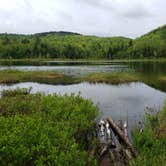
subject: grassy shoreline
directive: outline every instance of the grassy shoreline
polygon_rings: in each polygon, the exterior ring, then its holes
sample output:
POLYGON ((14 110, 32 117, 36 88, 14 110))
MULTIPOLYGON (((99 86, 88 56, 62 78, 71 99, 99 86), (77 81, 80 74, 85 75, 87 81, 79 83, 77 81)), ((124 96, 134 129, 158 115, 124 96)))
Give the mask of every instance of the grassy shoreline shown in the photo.
POLYGON ((84 82, 93 83, 99 83, 112 84, 116 85, 125 83, 140 82, 144 83, 156 89, 163 90, 161 91, 166 92, 165 84, 166 82, 166 76, 162 75, 156 76, 155 80, 148 79, 141 75, 141 74, 134 72, 123 72, 99 73, 94 73, 83 76, 73 76, 67 75, 53 71, 26 71, 14 70, 10 69, 12 70, 1 70, 0 73, 0 84, 11 84, 25 82, 33 82, 46 84, 59 85, 67 85, 76 84, 84 82))
POLYGON ((59 62, 66 63, 64 62, 71 63, 82 63, 86 62, 95 63, 97 62, 98 63, 116 62, 165 62, 166 60, 166 58, 150 58, 134 59, 53 59, 45 58, 47 59, 41 58, 42 59, 38 58, 31 59, 25 58, 26 59, 22 58, 24 59, 0 59, 0 62, 18 62, 16 61, 20 62, 24 61, 29 62, 44 62, 48 63, 50 62, 54 62, 61 63, 59 62))
POLYGON ((138 157, 130 164, 134 166, 136 165, 141 166, 157 166, 155 165, 165 166, 166 160, 166 102, 164 106, 160 111, 156 110, 150 109, 148 113, 146 114, 145 125, 143 132, 139 132, 138 128, 134 133, 134 142, 139 153, 138 157))
POLYGON ((3 84, 7 84, 23 82, 34 82, 52 84, 72 84, 84 82, 95 83, 102 83, 115 84, 126 83, 135 82, 139 81, 139 79, 136 74, 135 74, 131 72, 126 73, 122 72, 110 73, 96 73, 81 77, 74 77, 51 71, 28 71, 10 70, 1 70, 0 73, 0 83, 3 84))

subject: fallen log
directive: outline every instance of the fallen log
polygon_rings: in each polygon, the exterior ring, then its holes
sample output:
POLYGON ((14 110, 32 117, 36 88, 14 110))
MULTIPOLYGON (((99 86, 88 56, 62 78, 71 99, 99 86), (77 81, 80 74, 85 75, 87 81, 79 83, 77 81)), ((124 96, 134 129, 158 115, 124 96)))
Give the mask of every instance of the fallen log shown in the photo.
POLYGON ((112 130, 121 142, 123 142, 123 144, 125 144, 128 148, 129 146, 129 148, 131 151, 134 157, 138 156, 137 155, 137 153, 135 149, 129 139, 126 135, 126 133, 123 133, 125 132, 121 130, 114 122, 111 117, 109 118, 107 118, 108 123, 109 123, 112 130))
POLYGON ((127 124, 126 120, 123 125, 123 130, 125 137, 128 137, 127 124))

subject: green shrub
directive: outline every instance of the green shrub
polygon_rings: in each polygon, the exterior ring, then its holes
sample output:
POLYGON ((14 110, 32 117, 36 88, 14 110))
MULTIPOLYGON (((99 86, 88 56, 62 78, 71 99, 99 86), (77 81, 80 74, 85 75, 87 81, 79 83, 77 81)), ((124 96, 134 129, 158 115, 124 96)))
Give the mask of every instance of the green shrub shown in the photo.
MULTIPOLYGON (((79 95, 76 96, 72 94, 69 96, 65 95, 63 96, 59 96, 55 94, 46 96, 42 94, 29 94, 25 95, 18 95, 10 97, 7 96, 0 99, 0 109, 1 113, 0 120, 0 165, 22 165, 50 165, 63 166, 74 165, 80 166, 89 164, 95 165, 96 161, 93 159, 89 160, 87 151, 88 145, 90 142, 89 137, 93 130, 94 124, 94 120, 98 113, 98 108, 89 100, 85 100, 79 95), (89 161, 91 163, 86 163, 89 161)), ((93 138, 93 135, 90 137, 93 138)))

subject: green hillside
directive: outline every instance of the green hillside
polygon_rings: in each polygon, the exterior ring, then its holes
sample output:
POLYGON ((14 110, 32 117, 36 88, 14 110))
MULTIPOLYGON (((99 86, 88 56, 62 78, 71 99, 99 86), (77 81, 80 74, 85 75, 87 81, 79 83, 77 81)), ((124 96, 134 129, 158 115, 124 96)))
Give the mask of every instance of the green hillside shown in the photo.
POLYGON ((128 54, 134 58, 150 57, 154 58, 153 57, 157 58, 158 57, 166 57, 166 25, 163 26, 158 28, 150 32, 149 33, 142 36, 141 37, 134 40, 133 45, 130 49, 129 47, 129 52, 128 54))
POLYGON ((94 59, 127 58, 160 57, 166 57, 166 26, 163 26, 141 37, 134 40, 129 38, 121 37, 107 37, 85 36, 77 33, 60 31, 61 32, 48 32, 40 33, 32 35, 5 34, 0 34, 0 58, 58 58, 81 59, 94 59))

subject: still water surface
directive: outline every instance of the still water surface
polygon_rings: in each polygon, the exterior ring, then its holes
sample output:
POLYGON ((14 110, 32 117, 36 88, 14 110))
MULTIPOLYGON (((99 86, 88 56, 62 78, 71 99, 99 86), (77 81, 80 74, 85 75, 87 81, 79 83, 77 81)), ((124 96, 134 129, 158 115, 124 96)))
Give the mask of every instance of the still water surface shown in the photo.
POLYGON ((7 69, 30 70, 49 70, 61 72, 66 74, 75 76, 80 75, 99 72, 127 71, 135 71, 142 75, 142 82, 137 83, 123 84, 119 85, 97 84, 82 83, 78 84, 70 85, 52 85, 33 83, 23 83, 15 84, 10 86, 4 85, 0 85, 0 92, 4 89, 17 88, 15 87, 25 88, 32 87, 32 93, 43 92, 47 94, 51 93, 68 94, 73 93, 77 94, 80 92, 83 97, 87 98, 92 99, 93 102, 99 106, 102 117, 112 116, 115 120, 122 119, 127 119, 131 122, 129 124, 132 126, 144 117, 145 112, 144 111, 146 107, 154 107, 159 110, 163 105, 165 99, 166 101, 166 84, 159 81, 158 78, 162 75, 166 75, 166 62, 135 62, 133 63, 115 63, 93 64, 76 64, 66 63, 60 64, 55 63, 37 64, 16 64, 18 63, 10 64, 0 64, 0 70, 7 69))
POLYGON ((88 74, 93 73, 102 72, 106 72, 123 71, 128 71, 129 69, 127 65, 121 65, 115 64, 117 65, 112 64, 110 65, 66 65, 60 66, 62 65, 50 66, 23 66, 25 65, 19 66, 6 66, 0 65, 0 70, 11 69, 25 71, 55 71, 66 74, 67 75, 76 76, 88 74))
POLYGON ((147 106, 150 107, 155 107, 156 109, 160 109, 163 105, 164 101, 166 98, 166 93, 156 90, 155 89, 150 87, 143 83, 134 83, 118 85, 99 84, 95 84, 83 83, 71 85, 51 85, 28 82, 26 83, 21 83, 8 86, 6 85, 1 85, 0 88, 1 90, 6 89, 13 89, 18 88, 16 87, 23 88, 32 87, 32 93, 40 92, 44 92, 46 94, 58 93, 59 94, 69 94, 73 93, 77 94, 80 92, 83 97, 86 98, 90 99, 96 104, 99 106, 101 113, 101 117, 106 117, 111 116, 116 120, 123 119, 121 120, 126 120, 128 119, 130 123, 130 127, 134 125, 139 121, 143 119, 145 113, 144 111, 147 106))

